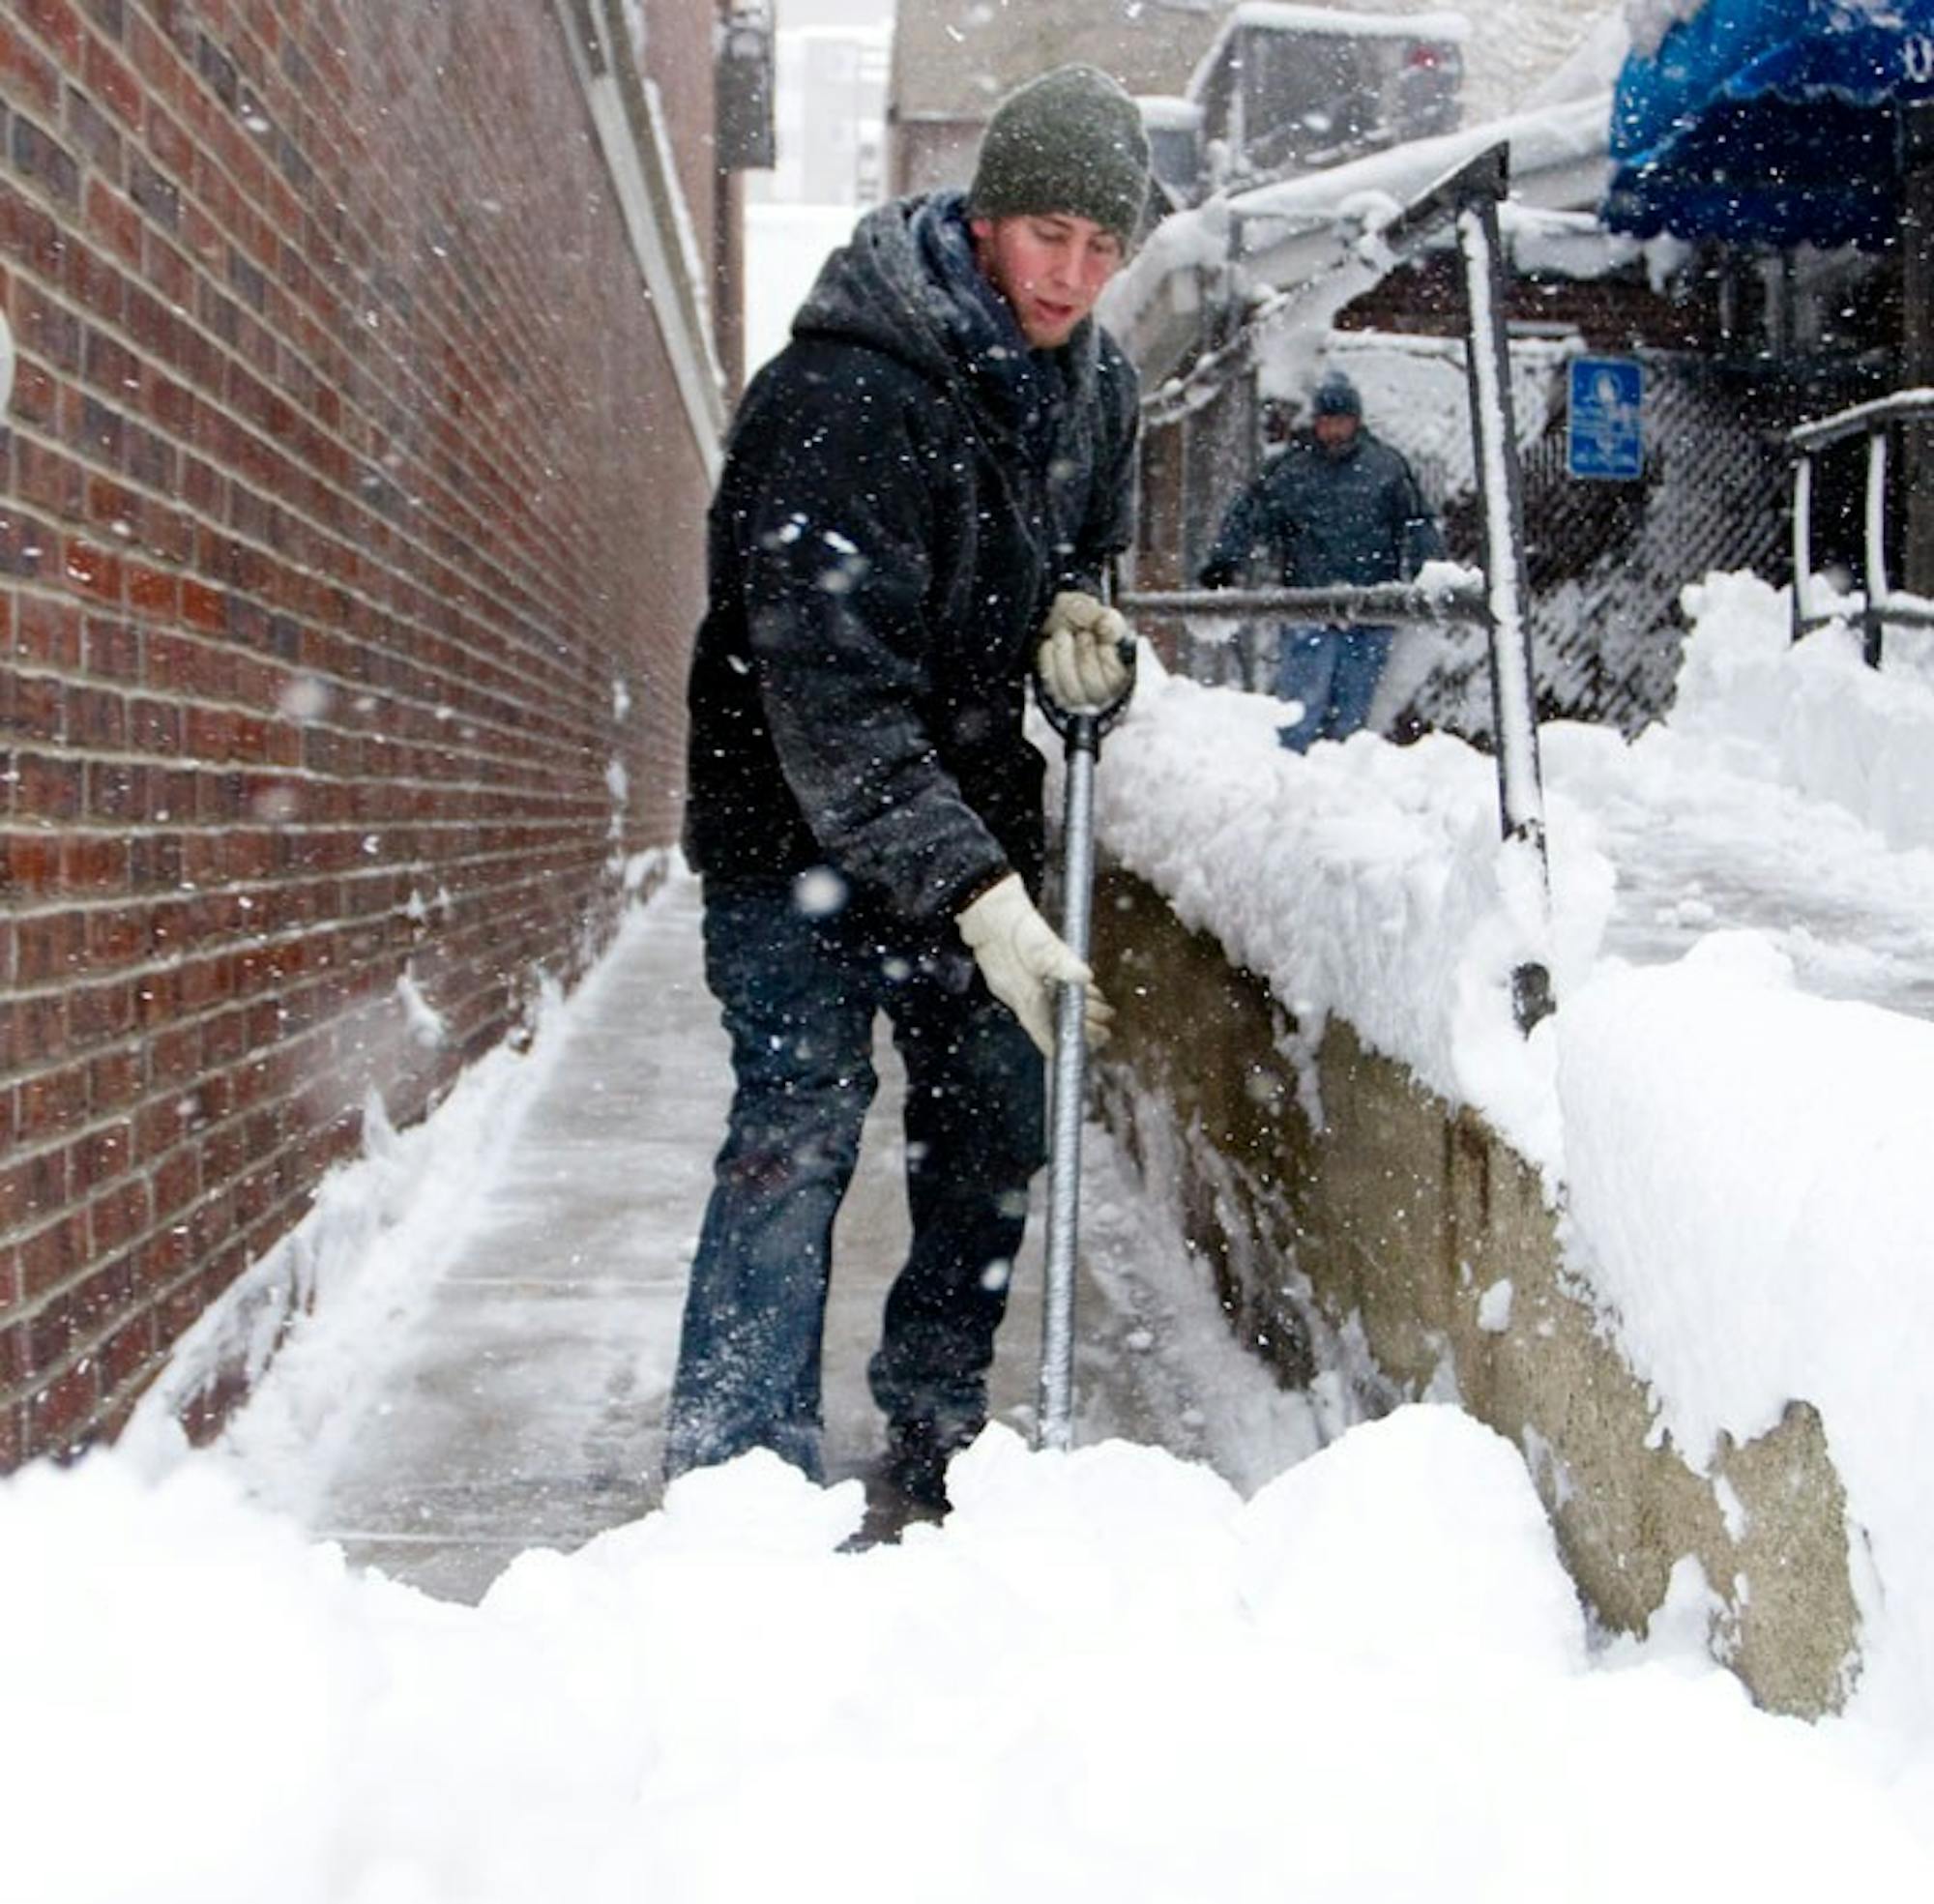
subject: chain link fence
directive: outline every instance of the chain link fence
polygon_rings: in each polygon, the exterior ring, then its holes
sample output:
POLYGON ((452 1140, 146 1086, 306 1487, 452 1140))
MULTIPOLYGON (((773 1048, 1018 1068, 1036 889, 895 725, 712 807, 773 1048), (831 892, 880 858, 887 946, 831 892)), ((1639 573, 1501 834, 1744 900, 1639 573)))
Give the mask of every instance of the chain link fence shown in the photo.
MULTIPOLYGON (((1670 709, 1685 630, 1680 603, 1684 588, 1713 571, 1749 569, 1781 585, 1791 578, 1789 429, 1825 409, 1876 394, 1878 372, 1718 361, 1683 352, 1636 351, 1645 377, 1646 449, 1643 476, 1631 482, 1584 481, 1568 473, 1564 370, 1569 354, 1544 345, 1517 364, 1530 628, 1538 717, 1608 724, 1630 736, 1670 709), (1543 400, 1525 401, 1543 383, 1543 400)), ((1373 716, 1373 725, 1400 740, 1438 728, 1488 747, 1493 722, 1485 632, 1466 621, 1403 626, 1373 716)), ((1167 500, 1168 533, 1188 554, 1138 567, 1164 586, 1183 587, 1250 460, 1255 399, 1237 382, 1216 394, 1187 420, 1173 457, 1181 494, 1167 500)), ((1148 628, 1177 668, 1201 681, 1267 692, 1274 681, 1276 628, 1270 620, 1197 614, 1148 628)), ((1395 404, 1372 419, 1378 431, 1405 452, 1442 521, 1452 560, 1475 565, 1480 553, 1479 505, 1463 458, 1442 453, 1440 418, 1426 429, 1395 404)), ((1824 461, 1816 493, 1816 558, 1821 566, 1860 567, 1862 469, 1858 445, 1824 461)), ((1448 340, 1391 338, 1391 350, 1441 356, 1448 340)), ((1348 351, 1353 375, 1367 368, 1375 347, 1363 338, 1348 351)))

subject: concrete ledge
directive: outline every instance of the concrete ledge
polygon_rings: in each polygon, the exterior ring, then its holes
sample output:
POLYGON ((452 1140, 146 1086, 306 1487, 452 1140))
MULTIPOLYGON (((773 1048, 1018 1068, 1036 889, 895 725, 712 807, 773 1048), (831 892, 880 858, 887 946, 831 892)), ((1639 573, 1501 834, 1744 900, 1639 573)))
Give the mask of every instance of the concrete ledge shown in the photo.
POLYGON ((1260 980, 1231 968, 1214 939, 1185 929, 1154 888, 1111 870, 1099 883, 1094 919, 1098 974, 1121 1016, 1097 1084, 1105 1116, 1157 1187, 1165 1184, 1236 1328, 1294 1386, 1318 1378, 1347 1334, 1375 1371, 1357 1378, 1356 1404, 1373 1413, 1451 1385, 1463 1407, 1519 1446, 1552 1518, 1561 1551, 1593 1616, 1614 1631, 1641 1632, 1663 1601, 1675 1564, 1693 1556, 1722 1604, 1710 1643, 1764 1708, 1809 1717, 1838 1709, 1858 1675, 1859 1620, 1851 1583, 1844 1497, 1816 1410, 1795 1397, 1776 1428, 1747 1446, 1725 1446, 1707 1476, 1656 1437, 1648 1392, 1606 1337, 1600 1317, 1568 1274, 1538 1178, 1477 1117, 1425 1093, 1402 1068, 1363 1048, 1347 1025, 1332 1021, 1312 1049, 1260 980))

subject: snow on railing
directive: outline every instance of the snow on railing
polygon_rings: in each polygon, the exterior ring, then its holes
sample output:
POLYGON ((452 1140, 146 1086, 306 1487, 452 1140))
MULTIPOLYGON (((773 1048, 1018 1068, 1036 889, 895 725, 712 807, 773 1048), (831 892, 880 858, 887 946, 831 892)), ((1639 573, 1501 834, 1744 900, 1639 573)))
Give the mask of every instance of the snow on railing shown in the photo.
POLYGON ((1865 575, 1864 602, 1861 611, 1864 657, 1869 666, 1880 666, 1886 624, 1934 628, 1934 604, 1922 597, 1890 587, 1886 541, 1890 436, 1894 425, 1934 422, 1934 389, 1915 388, 1860 403, 1794 427, 1787 439, 1795 456, 1793 522, 1793 630, 1795 640, 1841 616, 1837 610, 1814 609, 1812 590, 1812 498, 1815 455, 1833 445, 1863 434, 1867 442, 1864 535, 1865 575))

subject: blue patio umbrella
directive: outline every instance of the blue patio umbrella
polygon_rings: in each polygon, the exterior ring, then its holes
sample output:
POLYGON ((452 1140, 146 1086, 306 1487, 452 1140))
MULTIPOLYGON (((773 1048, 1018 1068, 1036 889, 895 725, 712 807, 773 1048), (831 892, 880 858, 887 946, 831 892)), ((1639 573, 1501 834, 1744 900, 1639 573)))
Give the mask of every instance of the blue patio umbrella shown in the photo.
POLYGON ((1615 94, 1608 148, 1615 168, 1602 214, 1609 227, 1647 236, 1660 232, 1789 248, 1802 244, 1878 249, 1891 242, 1901 220, 1901 109, 1934 97, 1934 0, 1710 0, 1697 15, 1671 27, 1652 56, 1627 58, 1615 94))

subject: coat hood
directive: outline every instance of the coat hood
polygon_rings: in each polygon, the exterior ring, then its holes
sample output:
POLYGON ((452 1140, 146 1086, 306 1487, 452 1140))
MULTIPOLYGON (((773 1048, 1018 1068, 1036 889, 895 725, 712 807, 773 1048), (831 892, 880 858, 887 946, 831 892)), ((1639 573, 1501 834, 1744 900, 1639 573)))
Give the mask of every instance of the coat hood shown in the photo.
POLYGON ((975 261, 962 192, 947 191, 896 199, 863 216, 849 243, 829 258, 792 325, 795 338, 832 338, 857 343, 898 359, 966 402, 984 419, 1026 438, 1051 439, 1055 417, 1069 402, 1085 403, 1095 391, 1099 341, 1093 318, 1084 320, 1067 344, 1051 352, 1031 349, 1011 313, 975 261))

